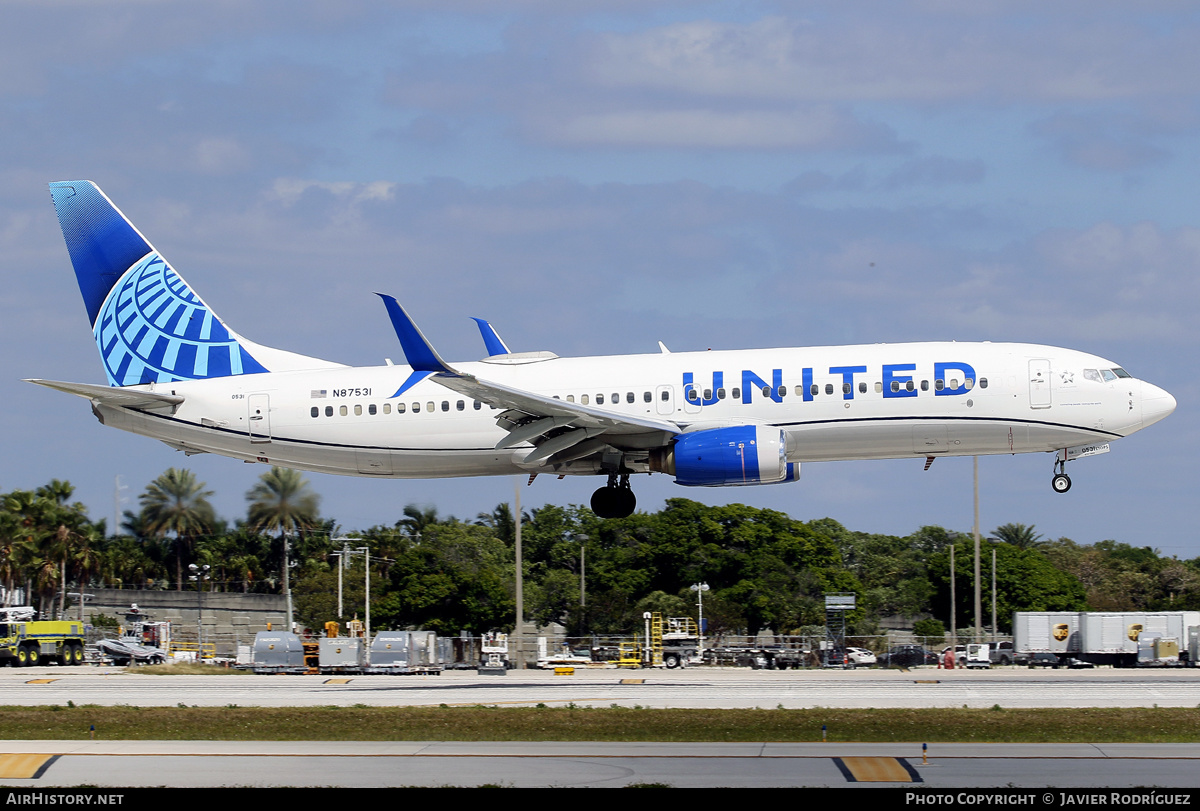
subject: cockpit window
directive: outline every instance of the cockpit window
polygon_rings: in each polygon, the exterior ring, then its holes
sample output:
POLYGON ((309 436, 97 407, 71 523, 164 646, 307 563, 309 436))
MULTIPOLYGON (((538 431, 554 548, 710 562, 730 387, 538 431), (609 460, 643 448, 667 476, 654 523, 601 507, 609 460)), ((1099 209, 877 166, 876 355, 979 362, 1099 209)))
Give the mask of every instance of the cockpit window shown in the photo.
POLYGON ((1112 370, 1118 378, 1131 378, 1133 377, 1122 368, 1119 367, 1112 370))
POLYGON ((1102 382, 1102 379, 1098 370, 1094 369, 1083 369, 1083 376, 1085 380, 1090 380, 1096 382, 1102 382))
POLYGON ((1101 374, 1105 382, 1113 381, 1117 378, 1116 374, 1111 370, 1101 370, 1101 374))

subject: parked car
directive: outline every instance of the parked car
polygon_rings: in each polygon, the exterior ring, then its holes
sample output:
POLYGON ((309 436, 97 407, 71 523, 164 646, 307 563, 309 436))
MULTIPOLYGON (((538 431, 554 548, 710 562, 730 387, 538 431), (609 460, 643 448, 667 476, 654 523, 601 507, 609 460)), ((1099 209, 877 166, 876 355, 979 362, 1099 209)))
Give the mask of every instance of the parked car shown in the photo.
POLYGON ((1025 660, 1025 655, 1019 655, 1014 653, 1012 641, 1002 641, 997 643, 992 643, 989 654, 992 664, 1000 665, 1023 664, 1025 660))
POLYGON ((1060 661, 1058 656, 1052 653, 1046 652, 1038 652, 1029 655, 1028 665, 1030 668, 1039 667, 1050 667, 1056 669, 1060 666, 1060 661))
POLYGON ((886 654, 878 658, 878 663, 883 666, 900 667, 911 667, 926 664, 936 664, 938 659, 936 654, 917 645, 901 645, 892 647, 886 654))
POLYGON ((856 647, 846 647, 846 657, 854 666, 867 666, 877 664, 877 658, 875 654, 867 649, 856 647))

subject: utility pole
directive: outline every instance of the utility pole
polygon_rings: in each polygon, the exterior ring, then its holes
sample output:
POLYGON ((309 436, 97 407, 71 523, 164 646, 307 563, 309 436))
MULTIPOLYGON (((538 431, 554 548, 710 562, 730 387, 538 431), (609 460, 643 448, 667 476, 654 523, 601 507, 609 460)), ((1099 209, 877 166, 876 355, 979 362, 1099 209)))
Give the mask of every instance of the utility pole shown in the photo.
POLYGON ((515 489, 514 509, 515 549, 516 566, 515 577, 516 619, 514 630, 514 669, 524 669, 523 652, 523 616, 524 612, 523 593, 522 519, 520 492, 521 482, 519 477, 514 479, 515 489))
POLYGON ((981 545, 979 523, 979 490, 978 467, 978 456, 974 456, 974 562, 974 617, 975 627, 974 640, 977 644, 982 642, 982 625, 981 566, 981 545))

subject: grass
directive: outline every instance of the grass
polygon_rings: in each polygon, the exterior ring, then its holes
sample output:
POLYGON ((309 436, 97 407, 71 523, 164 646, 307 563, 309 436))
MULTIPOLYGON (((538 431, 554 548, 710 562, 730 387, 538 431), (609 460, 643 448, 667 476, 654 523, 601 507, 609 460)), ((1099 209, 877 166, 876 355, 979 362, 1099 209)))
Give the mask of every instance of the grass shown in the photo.
POLYGON ((206 664, 182 662, 172 664, 150 665, 123 668, 123 672, 131 674, 146 675, 253 675, 253 670, 233 668, 206 664))
POLYGON ((0 740, 86 739, 93 724, 99 740, 244 740, 271 741, 330 740, 388 741, 411 740, 474 741, 820 741, 822 724, 827 727, 829 742, 1200 742, 1200 708, 1111 709, 872 709, 868 710, 786 709, 693 709, 425 707, 329 707, 301 708, 74 706, 53 705, 41 707, 0 707, 0 740))

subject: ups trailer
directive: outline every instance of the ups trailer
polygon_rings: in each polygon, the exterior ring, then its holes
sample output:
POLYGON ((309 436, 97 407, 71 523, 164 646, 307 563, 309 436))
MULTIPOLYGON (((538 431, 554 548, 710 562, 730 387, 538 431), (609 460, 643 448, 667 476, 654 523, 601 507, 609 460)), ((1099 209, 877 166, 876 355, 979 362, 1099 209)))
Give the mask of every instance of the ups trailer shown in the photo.
POLYGON ((81 665, 84 661, 84 648, 85 642, 82 623, 75 621, 36 621, 32 619, 36 614, 33 607, 0 608, 0 664, 12 666, 35 666, 42 664, 81 665))
POLYGON ((1065 665, 1109 665, 1123 667, 1195 664, 1195 660, 1186 652, 1179 652, 1179 640, 1188 640, 1190 630, 1200 626, 1200 611, 1176 611, 1172 612, 1015 612, 1013 628, 1015 652, 1021 655, 1052 653, 1065 665), (1151 643, 1158 638, 1176 641, 1173 652, 1169 642, 1151 643))

